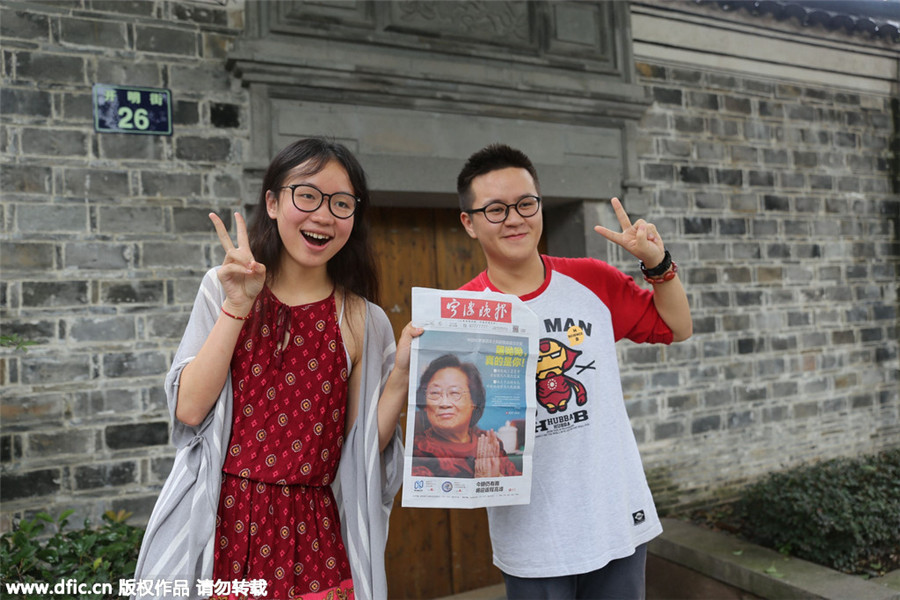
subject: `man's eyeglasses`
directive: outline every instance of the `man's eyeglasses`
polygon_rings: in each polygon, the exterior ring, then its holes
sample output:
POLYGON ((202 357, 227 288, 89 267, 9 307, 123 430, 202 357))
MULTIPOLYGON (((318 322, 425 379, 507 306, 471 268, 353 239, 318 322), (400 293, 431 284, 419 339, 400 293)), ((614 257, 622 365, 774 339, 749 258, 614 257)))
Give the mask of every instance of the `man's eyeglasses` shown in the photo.
POLYGON ((487 221, 495 224, 504 222, 508 217, 510 209, 514 208, 521 217, 526 218, 533 216, 539 211, 542 198, 538 196, 524 196, 518 200, 515 204, 507 204, 499 201, 493 202, 479 209, 471 209, 463 211, 469 214, 479 213, 483 213, 487 221))
POLYGON ((287 186, 283 186, 278 189, 290 189, 292 194, 292 202, 296 209, 305 212, 313 212, 319 209, 323 201, 327 199, 330 212, 337 218, 344 219, 350 218, 355 212, 361 200, 351 194, 344 192, 338 192, 331 194, 326 194, 311 184, 295 184, 287 186))

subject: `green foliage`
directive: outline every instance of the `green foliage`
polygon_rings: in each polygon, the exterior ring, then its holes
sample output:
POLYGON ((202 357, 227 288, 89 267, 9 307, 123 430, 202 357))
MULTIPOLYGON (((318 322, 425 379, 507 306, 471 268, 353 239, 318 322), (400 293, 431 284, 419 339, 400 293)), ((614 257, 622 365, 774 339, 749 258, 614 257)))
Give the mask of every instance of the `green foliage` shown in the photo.
POLYGON ((11 335, 2 334, 0 337, 0 347, 10 347, 16 350, 27 351, 27 347, 35 344, 36 342, 23 339, 18 334, 9 334, 11 335))
POLYGON ((735 508, 740 520, 740 533, 757 543, 843 572, 876 575, 885 572, 887 565, 896 568, 900 562, 900 448, 855 460, 838 459, 770 475, 747 488, 735 508))
MULTIPOLYGON (((144 531, 125 522, 131 513, 107 511, 103 516, 104 523, 95 530, 86 519, 83 529, 64 530, 73 511, 69 510, 62 513, 56 521, 45 513, 39 513, 33 519, 21 521, 15 529, 0 536, 0 579, 4 584, 10 582, 41 582, 53 585, 62 580, 73 579, 81 584, 112 583, 113 593, 102 597, 106 599, 118 599, 118 580, 132 578, 144 531), (43 537, 47 524, 56 524, 56 533, 50 537, 43 537)), ((89 594, 83 596, 73 595, 68 597, 96 600, 102 596, 89 594)), ((36 595, 32 596, 4 594, 4 598, 40 598, 36 595)))

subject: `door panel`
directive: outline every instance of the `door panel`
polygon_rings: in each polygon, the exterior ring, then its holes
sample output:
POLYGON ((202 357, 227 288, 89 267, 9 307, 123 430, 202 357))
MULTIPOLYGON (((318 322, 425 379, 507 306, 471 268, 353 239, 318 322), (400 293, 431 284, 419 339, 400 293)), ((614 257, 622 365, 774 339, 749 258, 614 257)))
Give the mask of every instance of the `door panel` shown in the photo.
MULTIPOLYGON (((386 557, 389 597, 400 599, 428 599, 462 592, 502 581, 502 574, 491 564, 491 549, 485 510, 403 508, 398 494, 392 511, 386 557)), ((483 255, 476 241, 468 237, 459 221, 459 211, 451 209, 416 209, 387 207, 373 209, 372 238, 381 277, 381 302, 391 321, 396 337, 411 318, 410 289, 414 286, 455 289, 485 269, 483 255)), ((405 410, 400 419, 405 430, 405 410)))

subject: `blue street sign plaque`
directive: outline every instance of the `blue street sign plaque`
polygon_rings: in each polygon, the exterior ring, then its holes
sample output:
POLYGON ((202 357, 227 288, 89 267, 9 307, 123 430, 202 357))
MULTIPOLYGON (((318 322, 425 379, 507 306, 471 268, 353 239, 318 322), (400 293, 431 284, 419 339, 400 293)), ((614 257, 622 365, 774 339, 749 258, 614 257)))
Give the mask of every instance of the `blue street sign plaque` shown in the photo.
POLYGON ((159 135, 171 135, 173 131, 171 93, 168 89, 100 84, 93 84, 93 107, 95 131, 100 132, 159 135))

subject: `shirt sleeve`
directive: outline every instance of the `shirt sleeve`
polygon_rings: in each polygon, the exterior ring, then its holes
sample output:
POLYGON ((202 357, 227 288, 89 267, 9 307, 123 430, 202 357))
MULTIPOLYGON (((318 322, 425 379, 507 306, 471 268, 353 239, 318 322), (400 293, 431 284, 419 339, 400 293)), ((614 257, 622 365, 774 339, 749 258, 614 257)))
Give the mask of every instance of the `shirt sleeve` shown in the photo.
POLYGON ((548 257, 553 269, 574 279, 592 291, 607 307, 611 314, 615 341, 625 338, 638 343, 661 343, 668 344, 673 341, 672 331, 660 316, 653 301, 653 291, 641 287, 629 276, 605 262, 593 258, 571 259, 548 257))

